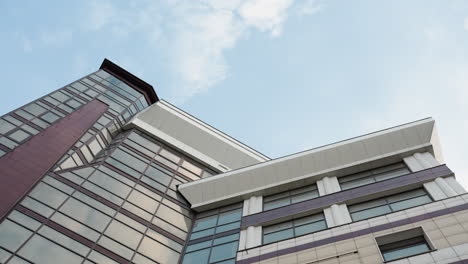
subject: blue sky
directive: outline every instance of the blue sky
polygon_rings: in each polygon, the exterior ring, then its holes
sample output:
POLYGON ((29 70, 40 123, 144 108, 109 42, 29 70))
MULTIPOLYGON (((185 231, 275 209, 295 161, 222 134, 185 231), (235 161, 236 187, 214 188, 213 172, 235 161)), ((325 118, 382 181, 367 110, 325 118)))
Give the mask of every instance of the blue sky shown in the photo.
POLYGON ((392 126, 431 116, 436 119, 446 161, 464 184, 468 185, 468 1, 457 0, 381 1, 296 0, 158 1, 111 1, 101 0, 65 1, 25 1, 3 0, 0 4, 0 26, 2 37, 0 44, 0 70, 2 79, 0 105, 0 115, 5 113, 97 69, 104 58, 108 58, 152 84, 160 97, 271 157, 277 157, 392 126))

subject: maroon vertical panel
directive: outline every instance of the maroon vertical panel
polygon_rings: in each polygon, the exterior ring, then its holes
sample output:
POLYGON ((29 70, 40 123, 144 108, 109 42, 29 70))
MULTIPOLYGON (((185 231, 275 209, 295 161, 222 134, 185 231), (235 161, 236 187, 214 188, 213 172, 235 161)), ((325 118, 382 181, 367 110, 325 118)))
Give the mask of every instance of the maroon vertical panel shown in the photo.
POLYGON ((2 220, 6 215, 31 189, 75 143, 98 119, 107 109, 107 105, 98 100, 94 100, 60 120, 2 157, 0 160, 0 220, 2 220))

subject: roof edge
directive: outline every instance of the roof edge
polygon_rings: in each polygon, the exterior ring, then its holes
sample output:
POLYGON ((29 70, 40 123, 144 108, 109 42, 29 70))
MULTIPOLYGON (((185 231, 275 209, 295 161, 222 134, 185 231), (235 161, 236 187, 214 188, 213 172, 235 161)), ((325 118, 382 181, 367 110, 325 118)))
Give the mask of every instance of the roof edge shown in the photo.
POLYGON ((102 63, 99 69, 101 69, 109 73, 123 81, 128 85, 140 92, 143 93, 148 103, 152 104, 160 100, 156 93, 152 85, 149 84, 123 68, 109 60, 105 58, 102 63))

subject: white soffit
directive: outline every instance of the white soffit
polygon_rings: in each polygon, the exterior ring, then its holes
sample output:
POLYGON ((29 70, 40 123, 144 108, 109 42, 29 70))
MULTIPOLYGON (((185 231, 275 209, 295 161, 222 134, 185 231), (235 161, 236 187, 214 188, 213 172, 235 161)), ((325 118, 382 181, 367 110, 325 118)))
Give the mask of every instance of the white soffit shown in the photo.
POLYGON ((193 209, 199 211, 242 200, 254 195, 265 195, 293 188, 312 183, 325 176, 340 176, 355 172, 401 161, 403 157, 419 152, 431 152, 439 162, 443 163, 435 126, 435 121, 431 118, 421 120, 376 132, 287 156, 206 178, 196 181, 180 185, 179 190, 191 204, 193 209))
POLYGON ((135 126, 194 158, 222 172, 224 172, 270 160, 269 158, 201 121, 170 104, 164 101, 160 100, 136 116, 127 126, 135 126))

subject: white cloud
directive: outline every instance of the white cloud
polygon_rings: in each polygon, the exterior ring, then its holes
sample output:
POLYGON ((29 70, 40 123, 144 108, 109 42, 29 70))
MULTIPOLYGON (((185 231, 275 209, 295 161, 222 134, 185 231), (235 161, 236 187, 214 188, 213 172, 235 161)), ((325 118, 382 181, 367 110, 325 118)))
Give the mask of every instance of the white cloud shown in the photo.
POLYGON ((183 100, 205 91, 227 77, 229 68, 224 55, 225 51, 234 47, 239 40, 253 30, 268 33, 276 37, 280 35, 284 23, 288 16, 288 10, 293 4, 293 0, 236 0, 220 1, 214 0, 192 1, 181 1, 175 0, 164 3, 157 1, 138 2, 138 6, 135 4, 124 7, 112 6, 110 1, 98 2, 93 0, 87 9, 89 13, 84 19, 83 29, 88 30, 101 31, 108 30, 118 36, 127 36, 135 32, 145 36, 152 47, 152 52, 165 55, 168 62, 167 67, 172 72, 173 85, 172 90, 174 100, 183 100))
POLYGON ((445 64, 436 66, 418 67, 404 76, 398 76, 384 89, 389 92, 387 106, 374 113, 368 113, 361 118, 361 125, 369 132, 431 116, 436 120, 437 127, 445 161, 451 169, 455 171, 459 181, 468 189, 468 164, 465 159, 468 155, 468 142, 465 137, 468 133, 468 104, 465 99, 468 95, 468 65, 456 64, 445 64))
POLYGON ((99 30, 112 22, 117 13, 117 12, 111 2, 107 0, 97 1, 99 0, 92 0, 89 4, 89 6, 85 9, 86 17, 83 21, 83 25, 85 29, 90 30, 99 30))
POLYGON ((468 30, 468 17, 464 19, 464 29, 467 30, 468 30))
POLYGON ((283 22, 287 19, 287 12, 288 8, 293 4, 293 0, 253 0, 251 1, 247 1, 242 4, 238 10, 240 15, 244 21, 245 24, 253 26, 261 31, 269 31, 273 36, 277 36, 281 34, 283 22))
POLYGON ((58 31, 54 32, 50 31, 46 31, 41 33, 41 40, 43 44, 50 46, 60 46, 72 40, 73 35, 72 31, 66 30, 61 30, 63 31, 58 31))
POLYGON ((322 11, 324 7, 322 1, 318 0, 306 0, 302 2, 302 4, 297 7, 297 13, 299 16, 310 15, 315 14, 322 11))
POLYGON ((23 35, 19 38, 21 38, 21 45, 24 52, 28 53, 32 52, 33 48, 32 47, 32 43, 30 39, 26 36, 23 35))

